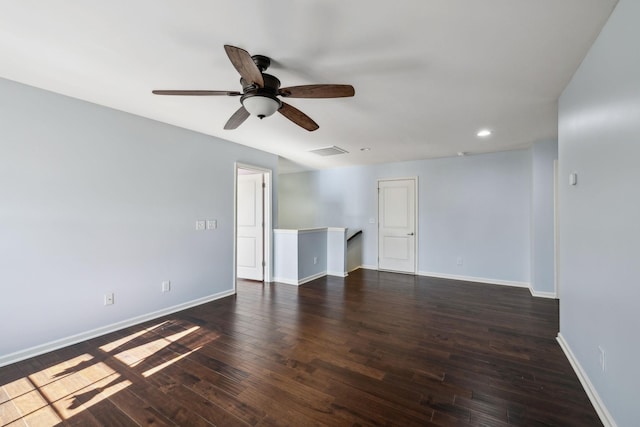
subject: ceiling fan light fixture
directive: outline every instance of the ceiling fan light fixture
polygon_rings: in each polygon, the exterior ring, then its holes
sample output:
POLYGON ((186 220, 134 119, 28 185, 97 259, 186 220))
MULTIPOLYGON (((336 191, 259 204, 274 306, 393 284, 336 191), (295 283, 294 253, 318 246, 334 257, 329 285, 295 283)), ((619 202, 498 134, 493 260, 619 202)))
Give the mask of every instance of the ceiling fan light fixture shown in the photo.
POLYGON ((230 45, 223 46, 231 63, 239 74, 242 91, 201 90, 153 90, 152 93, 159 95, 214 96, 240 96, 241 107, 228 119, 224 126, 225 130, 237 129, 249 116, 254 115, 261 119, 272 115, 277 111, 293 123, 310 132, 318 129, 319 125, 303 112, 285 102, 281 101, 278 97, 304 98, 331 98, 352 97, 355 93, 353 86, 342 84, 313 84, 280 88, 280 80, 275 76, 265 73, 271 62, 270 58, 262 55, 250 55, 246 50, 230 45))
POLYGON ((261 119, 273 115, 281 107, 281 103, 275 96, 271 96, 260 94, 255 94, 250 96, 244 96, 241 100, 244 107, 250 114, 256 116, 261 119))

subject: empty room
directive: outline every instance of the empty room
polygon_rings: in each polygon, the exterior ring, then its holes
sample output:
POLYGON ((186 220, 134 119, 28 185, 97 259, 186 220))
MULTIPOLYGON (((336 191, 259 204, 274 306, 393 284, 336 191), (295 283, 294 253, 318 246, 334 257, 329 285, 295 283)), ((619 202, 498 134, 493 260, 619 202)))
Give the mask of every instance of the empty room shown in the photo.
POLYGON ((179 3, 166 1, 10 1, 0 3, 0 426, 638 426, 640 417, 634 405, 640 380, 638 287, 640 243, 639 171, 634 156, 640 153, 640 2, 633 0, 402 0, 398 2, 256 0, 179 3))

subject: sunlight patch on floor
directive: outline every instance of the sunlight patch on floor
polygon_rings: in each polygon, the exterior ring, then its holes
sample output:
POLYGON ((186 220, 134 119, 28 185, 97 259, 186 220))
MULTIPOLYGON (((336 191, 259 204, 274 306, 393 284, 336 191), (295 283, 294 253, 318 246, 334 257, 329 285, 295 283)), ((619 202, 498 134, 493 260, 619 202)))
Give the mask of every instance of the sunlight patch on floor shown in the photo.
POLYGON ((115 358, 133 368, 148 360, 150 357, 155 355, 166 347, 197 330, 201 327, 195 326, 191 328, 174 334, 167 337, 161 337, 129 349, 123 351, 114 355, 115 358))
POLYGON ((15 425, 23 425, 22 420, 28 425, 54 426, 62 420, 48 404, 48 403, 25 377, 3 386, 1 391, 0 416, 1 426, 9 426, 15 422, 15 425))
POLYGON ((128 335, 127 336, 117 340, 115 340, 100 347, 100 349, 106 352, 110 352, 117 348, 122 346, 135 339, 147 333, 151 330, 161 327, 169 322, 162 322, 149 328, 145 328, 135 333, 128 335))
POLYGON ((96 362, 90 354, 83 354, 79 356, 3 385, 2 390, 8 400, 0 404, 0 419, 3 427, 14 422, 22 421, 28 425, 41 426, 52 426, 81 412, 87 408, 105 399, 130 385, 130 381, 121 379, 120 375, 103 362, 96 362))
POLYGON ((180 355, 157 366, 142 373, 143 377, 148 377, 171 365, 197 351, 202 347, 199 347, 193 350, 192 350, 187 353, 180 355))
MULTIPOLYGON (((96 348, 94 354, 85 353, 4 384, 0 384, 0 427, 26 426, 54 426, 79 414, 89 408, 130 386, 132 383, 115 370, 120 366, 109 367, 109 363, 113 364, 111 357, 133 369, 131 375, 147 377, 160 371, 199 350, 203 346, 182 351, 167 347, 182 340, 200 329, 199 325, 169 333, 184 326, 170 321, 164 321, 96 348)), ((192 347, 198 339, 208 341, 218 337, 205 334, 189 342, 192 347)))

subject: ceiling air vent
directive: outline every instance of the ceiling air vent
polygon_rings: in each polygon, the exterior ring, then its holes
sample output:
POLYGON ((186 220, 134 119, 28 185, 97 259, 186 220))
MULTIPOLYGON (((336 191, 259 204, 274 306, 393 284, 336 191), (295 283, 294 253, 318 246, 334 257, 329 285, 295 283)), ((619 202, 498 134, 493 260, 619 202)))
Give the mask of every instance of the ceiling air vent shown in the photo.
POLYGON ((309 152, 322 156, 328 156, 348 153, 347 151, 343 149, 336 146, 330 146, 332 147, 317 148, 319 149, 310 150, 309 152))

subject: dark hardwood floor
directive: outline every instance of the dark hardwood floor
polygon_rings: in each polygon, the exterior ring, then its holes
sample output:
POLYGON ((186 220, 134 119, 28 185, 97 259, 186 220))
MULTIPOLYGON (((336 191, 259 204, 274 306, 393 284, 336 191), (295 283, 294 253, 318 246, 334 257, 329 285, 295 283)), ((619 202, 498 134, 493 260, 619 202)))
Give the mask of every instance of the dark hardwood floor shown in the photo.
POLYGON ((558 301, 535 298, 522 289, 360 270, 345 278, 326 277, 300 287, 240 281, 236 295, 6 367, 0 368, 0 418, 2 426, 37 426, 60 425, 95 426, 173 425, 188 426, 309 426, 313 425, 476 426, 602 426, 555 338, 558 330, 558 301))

